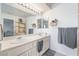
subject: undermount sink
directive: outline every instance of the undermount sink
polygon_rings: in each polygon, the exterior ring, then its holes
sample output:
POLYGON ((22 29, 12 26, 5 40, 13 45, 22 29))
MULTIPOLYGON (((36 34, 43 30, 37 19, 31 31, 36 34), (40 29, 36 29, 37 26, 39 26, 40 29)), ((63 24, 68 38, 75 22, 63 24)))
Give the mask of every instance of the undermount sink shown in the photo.
POLYGON ((18 44, 22 42, 19 41, 15 41, 13 42, 9 43, 11 44, 18 44))
POLYGON ((22 39, 22 37, 18 37, 15 39, 22 39))
POLYGON ((18 44, 23 42, 23 38, 21 37, 19 37, 14 40, 15 41, 10 42, 10 44, 18 44))
POLYGON ((33 37, 31 36, 27 36, 29 37, 23 36, 24 37, 20 36, 18 37, 14 40, 9 43, 12 44, 19 44, 27 41, 27 43, 30 39, 30 41, 35 39, 38 38, 42 37, 42 35, 38 35, 34 36, 33 37))

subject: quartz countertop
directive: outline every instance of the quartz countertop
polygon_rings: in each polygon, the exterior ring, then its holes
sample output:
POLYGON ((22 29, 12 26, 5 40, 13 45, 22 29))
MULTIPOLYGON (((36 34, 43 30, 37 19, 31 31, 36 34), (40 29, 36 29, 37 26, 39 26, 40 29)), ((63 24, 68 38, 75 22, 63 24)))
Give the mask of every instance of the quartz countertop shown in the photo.
POLYGON ((2 41, 0 41, 1 47, 0 46, 0 51, 4 51, 8 49, 12 48, 25 44, 27 44, 33 41, 38 40, 45 37, 48 37, 44 35, 39 36, 41 35, 22 35, 20 36, 16 36, 3 38, 5 39, 2 41))

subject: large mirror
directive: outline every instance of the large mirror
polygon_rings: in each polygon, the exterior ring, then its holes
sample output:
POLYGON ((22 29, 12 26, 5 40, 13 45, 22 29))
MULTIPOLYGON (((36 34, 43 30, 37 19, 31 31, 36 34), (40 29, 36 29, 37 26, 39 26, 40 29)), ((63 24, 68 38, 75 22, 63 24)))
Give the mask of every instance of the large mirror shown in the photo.
MULTIPOLYGON (((16 7, 13 7, 13 5, 15 6, 15 5, 17 5, 17 4, 5 4, 5 3, 4 4, 1 4, 1 14, 0 15, 1 15, 1 19, 3 20, 1 22, 2 23, 2 28, 3 28, 3 35, 4 37, 19 36, 19 35, 26 35, 27 34, 27 20, 26 19, 29 16, 33 16, 33 14, 29 13, 19 9, 19 7, 16 6, 16 7), (17 7, 17 8, 16 7, 17 7), (6 10, 5 9, 6 9, 6 10)), ((34 14, 34 15, 36 15, 34 14)), ((19 6, 19 5, 18 5, 19 6)))
POLYGON ((13 36, 14 36, 14 21, 13 20, 4 18, 3 21, 3 27, 4 31, 3 29, 4 37, 13 36))
POLYGON ((37 27, 38 29, 43 28, 48 28, 48 20, 42 19, 38 19, 37 22, 37 27))
POLYGON ((48 21, 47 20, 43 20, 43 28, 48 28, 48 21))
POLYGON ((39 28, 43 28, 43 26, 41 25, 43 25, 42 21, 44 20, 42 19, 38 19, 37 22, 37 27, 39 28))

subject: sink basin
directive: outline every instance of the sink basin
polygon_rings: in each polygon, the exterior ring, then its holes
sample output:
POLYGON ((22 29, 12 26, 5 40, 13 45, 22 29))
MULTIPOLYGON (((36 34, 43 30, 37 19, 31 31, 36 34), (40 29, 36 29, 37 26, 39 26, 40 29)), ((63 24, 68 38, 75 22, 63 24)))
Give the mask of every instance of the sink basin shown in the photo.
POLYGON ((18 44, 24 42, 24 40, 23 39, 19 40, 21 39, 17 39, 12 42, 10 43, 13 44, 18 44))
POLYGON ((22 37, 18 37, 15 39, 22 39, 22 37))
POLYGON ((19 44, 21 42, 12 42, 9 44, 19 44))
POLYGON ((25 42, 25 38, 23 37, 17 37, 16 39, 9 43, 12 44, 17 44, 25 42))
POLYGON ((34 35, 36 36, 32 35, 34 36, 26 36, 22 37, 20 36, 16 38, 16 39, 9 43, 12 44, 18 44, 31 41, 42 37, 41 35, 34 35))

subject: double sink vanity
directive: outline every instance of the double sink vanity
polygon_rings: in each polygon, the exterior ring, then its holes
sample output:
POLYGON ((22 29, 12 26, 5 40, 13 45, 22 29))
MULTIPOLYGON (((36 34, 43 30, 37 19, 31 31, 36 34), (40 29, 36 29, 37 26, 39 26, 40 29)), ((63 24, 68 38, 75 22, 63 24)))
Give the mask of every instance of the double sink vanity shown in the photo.
POLYGON ((44 53, 48 50, 49 46, 49 39, 50 37, 49 36, 41 35, 23 35, 19 36, 7 37, 5 37, 4 40, 0 41, 0 56, 40 56, 44 54, 42 53, 44 53))
POLYGON ((34 14, 27 11, 31 11, 29 10, 26 11, 28 12, 24 11, 27 9, 23 8, 25 7, 17 3, 13 4, 5 3, 1 3, 3 4, 0 4, 1 8, 1 11, 0 16, 1 14, 0 20, 1 18, 0 25, 0 56, 40 56, 44 54, 42 53, 44 53, 48 50, 49 46, 49 37, 50 39, 49 35, 44 32, 41 32, 39 33, 39 31, 35 32, 35 28, 36 30, 41 29, 45 29, 46 27, 46 30, 49 26, 48 25, 48 20, 43 19, 42 17, 37 17, 39 18, 34 20, 34 22, 28 17, 30 17, 34 15, 35 17, 36 19, 35 13, 34 14), (39 35, 41 33, 43 34, 39 35), (30 16, 27 16, 28 15, 30 16))

